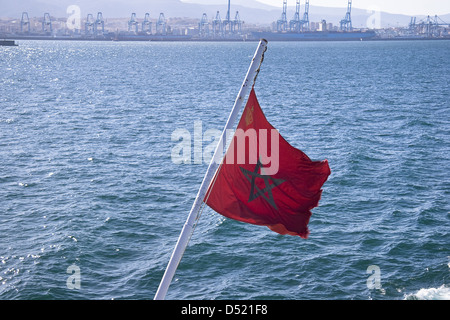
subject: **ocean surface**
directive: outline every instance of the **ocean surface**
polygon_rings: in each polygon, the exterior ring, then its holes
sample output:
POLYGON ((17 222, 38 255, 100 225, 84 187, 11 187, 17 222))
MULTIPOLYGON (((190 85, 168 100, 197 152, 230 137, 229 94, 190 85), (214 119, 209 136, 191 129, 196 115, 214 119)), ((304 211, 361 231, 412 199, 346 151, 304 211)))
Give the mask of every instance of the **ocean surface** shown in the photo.
MULTIPOLYGON (((0 47, 0 299, 153 299, 207 167, 207 157, 200 163, 192 151, 191 164, 173 162, 172 151, 179 141, 171 138, 175 130, 189 131, 194 146, 194 126, 201 124, 202 131, 223 129, 258 43, 179 43, 19 41, 19 47, 0 47)), ((314 160, 328 159, 333 174, 325 184, 319 207, 314 209, 309 226, 311 233, 308 239, 278 235, 268 229, 227 219, 208 208, 204 210, 167 294, 167 299, 281 299, 310 300, 352 299, 359 300, 450 299, 450 160, 450 41, 382 41, 378 42, 351 42, 269 43, 255 89, 265 115, 287 140, 314 160)), ((204 140, 203 150, 212 142, 204 140)))

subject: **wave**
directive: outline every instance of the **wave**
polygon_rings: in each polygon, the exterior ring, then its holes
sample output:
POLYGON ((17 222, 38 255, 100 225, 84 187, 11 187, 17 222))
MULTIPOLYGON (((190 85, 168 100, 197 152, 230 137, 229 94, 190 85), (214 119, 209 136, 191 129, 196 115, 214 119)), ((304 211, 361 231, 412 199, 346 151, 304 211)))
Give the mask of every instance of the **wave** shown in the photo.
POLYGON ((437 288, 421 289, 415 293, 405 295, 405 299, 403 300, 450 300, 450 288, 445 286, 445 285, 440 286, 442 287, 437 288))

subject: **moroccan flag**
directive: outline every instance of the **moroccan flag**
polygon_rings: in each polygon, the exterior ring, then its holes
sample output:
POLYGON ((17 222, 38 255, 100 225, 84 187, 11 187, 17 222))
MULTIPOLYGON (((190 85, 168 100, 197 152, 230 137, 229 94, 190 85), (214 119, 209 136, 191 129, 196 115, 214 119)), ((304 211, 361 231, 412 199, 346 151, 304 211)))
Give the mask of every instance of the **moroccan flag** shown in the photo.
POLYGON ((327 160, 321 161, 311 161, 307 155, 290 145, 266 119, 257 100, 254 89, 252 89, 238 126, 223 161, 216 174, 209 188, 204 200, 212 209, 226 217, 251 224, 267 226, 272 230, 280 234, 296 235, 306 239, 309 234, 308 225, 311 214, 311 209, 317 206, 322 193, 321 189, 331 172, 327 160))

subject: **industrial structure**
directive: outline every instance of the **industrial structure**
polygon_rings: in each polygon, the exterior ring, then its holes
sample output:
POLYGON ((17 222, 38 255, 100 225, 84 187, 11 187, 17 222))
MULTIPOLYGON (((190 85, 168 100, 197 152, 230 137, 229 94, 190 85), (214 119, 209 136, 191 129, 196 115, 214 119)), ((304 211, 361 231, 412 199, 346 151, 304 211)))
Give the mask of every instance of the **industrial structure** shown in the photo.
MULTIPOLYGON (((144 20, 140 23, 138 20, 136 13, 132 13, 130 18, 127 23, 128 27, 127 32, 136 35, 140 34, 141 35, 152 35, 153 33, 152 27, 153 23, 150 19, 150 13, 146 12, 144 16, 144 20), (141 26, 141 31, 139 31, 139 26, 141 26)), ((163 13, 161 13, 159 19, 156 23, 156 34, 165 35, 166 33, 166 20, 163 13)))
POLYGON ((42 31, 45 33, 51 33, 53 31, 52 27, 52 23, 51 18, 49 13, 45 13, 44 16, 44 18, 42 24, 42 31))
POLYGON ((85 35, 94 35, 94 19, 92 14, 88 14, 86 20, 84 24, 85 26, 85 35))
POLYGON ((439 37, 448 28, 450 28, 450 24, 444 21, 436 15, 432 19, 429 14, 426 19, 416 22, 416 17, 412 17, 409 26, 409 30, 411 34, 417 34, 422 35, 428 37, 426 38, 439 37))
POLYGON ((132 13, 131 16, 130 20, 128 22, 128 32, 131 32, 134 26, 135 30, 134 33, 138 33, 138 22, 136 17, 136 13, 132 13))
POLYGON ((22 33, 25 32, 30 32, 30 21, 27 12, 23 12, 22 15, 21 20, 20 29, 22 33), (24 26, 26 29, 26 31, 24 31, 24 26))
POLYGON ((167 33, 167 24, 166 19, 164 15, 164 13, 160 13, 160 15, 156 24, 156 34, 159 35, 166 35, 167 33))
POLYGON ((104 21, 103 17, 102 12, 98 12, 97 15, 97 17, 94 24, 94 34, 97 35, 102 35, 105 33, 104 26, 104 21), (99 29, 101 26, 101 34, 99 30, 99 29))
POLYGON ((352 0, 348 0, 347 12, 346 13, 345 17, 340 22, 340 30, 343 31, 352 31, 353 27, 352 26, 351 14, 352 0))
POLYGON ((296 0, 296 10, 293 18, 289 23, 289 28, 291 32, 298 32, 309 31, 309 0, 305 0, 305 9, 302 18, 300 18, 300 0, 296 0))
POLYGON ((228 32, 231 32, 233 27, 232 28, 232 24, 233 24, 231 20, 230 9, 231 2, 232 1, 228 0, 228 8, 225 20, 222 23, 222 30, 226 33, 228 28, 228 32))
POLYGON ((210 34, 209 25, 210 25, 208 21, 207 14, 205 13, 203 13, 201 20, 199 23, 199 36, 202 37, 208 37, 210 34))
POLYGON ((150 35, 152 34, 152 22, 150 20, 150 15, 149 13, 145 13, 144 20, 142 23, 142 32, 147 34, 150 35))
MULTIPOLYGON (((298 33, 303 32, 310 31, 309 10, 309 0, 305 0, 305 7, 304 12, 302 17, 300 16, 301 2, 300 0, 296 0, 296 7, 294 16, 289 22, 289 31, 298 33)), ((351 15, 352 0, 348 0, 347 9, 345 17, 340 21, 340 31, 353 31, 351 15)), ((277 32, 285 32, 288 30, 287 13, 287 0, 283 0, 283 9, 281 17, 277 22, 277 32)), ((325 20, 321 20, 317 25, 319 25, 319 30, 323 31, 327 29, 325 20)))
POLYGON ((103 17, 102 12, 98 12, 95 20, 92 14, 88 14, 85 23, 84 21, 85 29, 85 35, 88 36, 99 36, 104 35, 105 31, 104 27, 105 23, 103 17))
POLYGON ((294 17, 290 20, 288 26, 287 15, 287 0, 283 0, 283 2, 281 18, 276 21, 276 32, 259 31, 251 33, 252 38, 263 38, 272 41, 359 41, 370 40, 376 38, 376 34, 374 30, 354 30, 352 26, 351 12, 352 0, 348 0, 347 9, 345 16, 340 22, 340 30, 334 29, 324 18, 319 22, 311 23, 310 29, 309 8, 309 0, 305 0, 305 8, 302 18, 300 13, 301 7, 300 0, 296 0, 296 4, 294 17))
POLYGON ((203 13, 201 20, 198 27, 198 33, 200 38, 211 38, 215 39, 226 38, 232 38, 236 36, 240 36, 242 33, 242 27, 243 23, 240 18, 239 11, 237 11, 233 20, 231 17, 231 2, 232 1, 228 0, 228 7, 226 16, 224 20, 221 19, 220 13, 221 12, 217 11, 215 16, 210 23, 208 21, 206 13, 203 13))
MULTIPOLYGON (((301 18, 300 13, 301 4, 300 0, 296 0, 296 8, 294 16, 289 22, 289 31, 298 33, 308 31, 310 30, 309 11, 309 0, 305 0, 305 7, 304 12, 301 18)), ((351 14, 352 0, 348 0, 347 12, 344 18, 340 22, 340 31, 353 31, 352 25, 351 14)), ((277 32, 285 32, 288 30, 287 13, 287 0, 283 0, 283 8, 281 18, 277 22, 277 32)), ((321 26, 326 25, 326 21, 322 20, 319 24, 321 26)), ((320 30, 325 29, 321 27, 320 30)))
POLYGON ((272 23, 272 27, 251 26, 243 29, 244 22, 240 18, 239 10, 233 17, 231 6, 231 0, 227 0, 226 17, 222 19, 219 10, 210 20, 205 12, 199 19, 184 18, 166 19, 163 11, 153 20, 148 12, 140 19, 137 13, 133 12, 130 18, 116 18, 105 21, 102 12, 98 12, 96 17, 90 13, 76 24, 68 25, 67 20, 53 17, 48 12, 37 18, 30 18, 27 12, 23 11, 19 21, 15 19, 7 24, 0 22, 0 31, 4 39, 66 39, 111 40, 119 41, 126 40, 153 41, 170 40, 196 40, 205 41, 210 40, 229 41, 256 40, 264 38, 270 41, 278 40, 283 41, 361 41, 379 39, 450 39, 450 24, 444 21, 439 16, 424 16, 420 18, 412 17, 409 25, 405 27, 372 29, 368 28, 354 28, 352 22, 352 0, 347 0, 347 9, 342 19, 337 21, 335 26, 323 19, 310 22, 309 11, 310 0, 304 0, 304 10, 301 0, 295 0, 295 12, 292 19, 288 20, 288 0, 283 0, 281 17, 272 23))
POLYGON ((212 22, 212 35, 214 38, 217 37, 221 36, 223 33, 222 25, 222 21, 220 16, 220 12, 218 10, 216 14, 216 15, 212 22))
POLYGON ((283 9, 281 17, 278 21, 277 19, 277 32, 282 32, 287 30, 287 0, 283 0, 283 9))

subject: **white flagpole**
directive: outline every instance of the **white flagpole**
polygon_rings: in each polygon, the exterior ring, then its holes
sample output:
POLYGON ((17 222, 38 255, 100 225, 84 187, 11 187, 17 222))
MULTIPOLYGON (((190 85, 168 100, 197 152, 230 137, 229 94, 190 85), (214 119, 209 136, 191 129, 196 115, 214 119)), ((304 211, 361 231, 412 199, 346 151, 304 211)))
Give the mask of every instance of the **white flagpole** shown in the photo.
POLYGON ((193 231, 194 226, 198 213, 210 184, 220 163, 216 160, 218 155, 222 155, 225 148, 226 133, 228 129, 232 129, 248 91, 252 87, 257 76, 267 47, 267 40, 261 39, 258 46, 240 90, 235 101, 234 105, 210 163, 190 212, 181 232, 160 284, 155 296, 153 300, 164 300, 170 284, 189 241, 193 231))

